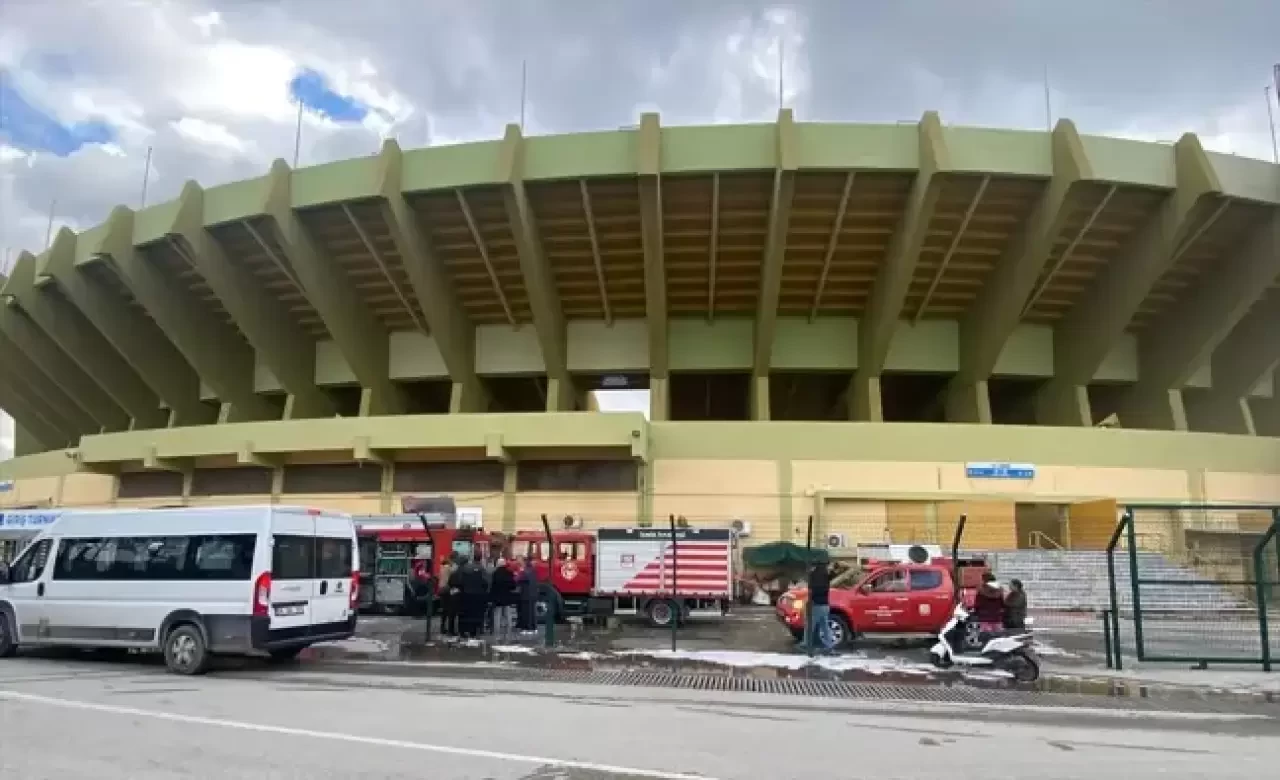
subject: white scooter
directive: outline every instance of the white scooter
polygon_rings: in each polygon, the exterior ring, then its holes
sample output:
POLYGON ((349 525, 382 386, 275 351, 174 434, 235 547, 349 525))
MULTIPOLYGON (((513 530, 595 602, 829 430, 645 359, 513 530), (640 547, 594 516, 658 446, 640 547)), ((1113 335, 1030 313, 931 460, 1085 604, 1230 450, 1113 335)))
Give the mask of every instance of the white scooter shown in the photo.
POLYGON ((938 640, 930 650, 930 661, 935 667, 945 669, 958 664, 973 667, 989 667, 1011 673, 1018 682, 1033 682, 1038 679, 1040 672, 1040 663, 1033 649, 1033 639, 1030 633, 994 637, 984 643, 973 653, 965 653, 966 647, 972 647, 974 635, 970 628, 977 629, 976 625, 969 622, 969 612, 963 605, 957 604, 950 619, 940 632, 938 640))

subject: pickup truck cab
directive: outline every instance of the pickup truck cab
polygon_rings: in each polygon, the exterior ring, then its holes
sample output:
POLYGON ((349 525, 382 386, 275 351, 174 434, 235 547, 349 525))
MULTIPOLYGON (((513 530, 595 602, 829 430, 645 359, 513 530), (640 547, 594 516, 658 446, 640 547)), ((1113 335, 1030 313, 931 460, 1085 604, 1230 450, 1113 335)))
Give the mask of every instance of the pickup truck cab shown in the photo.
MULTIPOLYGON (((936 635, 951 616, 954 592, 951 560, 935 559, 927 563, 889 563, 873 565, 869 569, 851 569, 832 579, 830 595, 830 622, 836 648, 847 646, 861 634, 936 635)), ((776 616, 798 642, 804 636, 804 619, 808 598, 807 588, 799 587, 788 591, 777 601, 776 616)), ((967 567, 961 569, 961 599, 971 606, 975 591, 969 582, 980 579, 983 568, 967 567)))

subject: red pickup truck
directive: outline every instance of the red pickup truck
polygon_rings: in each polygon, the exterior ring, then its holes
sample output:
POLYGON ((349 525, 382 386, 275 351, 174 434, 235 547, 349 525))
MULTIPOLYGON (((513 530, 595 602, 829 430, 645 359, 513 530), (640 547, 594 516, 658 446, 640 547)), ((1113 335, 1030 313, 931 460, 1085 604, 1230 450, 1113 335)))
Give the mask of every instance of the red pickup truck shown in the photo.
MULTIPOLYGON (((953 603, 952 561, 948 558, 936 558, 924 564, 891 562, 871 563, 867 568, 848 570, 832 580, 829 600, 831 628, 836 648, 848 645, 860 634, 936 635, 951 616, 953 603)), ((776 615, 797 641, 803 638, 808 589, 800 586, 785 593, 777 602, 776 615)), ((959 566, 962 602, 970 607, 983 573, 988 570, 984 560, 965 560, 959 566)))

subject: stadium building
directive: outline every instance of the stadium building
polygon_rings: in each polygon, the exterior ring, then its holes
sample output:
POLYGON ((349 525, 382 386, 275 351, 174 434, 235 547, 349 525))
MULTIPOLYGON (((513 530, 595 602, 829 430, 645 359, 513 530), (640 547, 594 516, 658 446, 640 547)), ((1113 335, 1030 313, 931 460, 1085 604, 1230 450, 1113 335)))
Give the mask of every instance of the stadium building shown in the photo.
POLYGON ((0 508, 280 502, 333 506, 361 515, 395 513, 402 493, 451 493, 495 530, 531 526, 541 514, 580 517, 586 527, 684 516, 699 526, 741 521, 756 541, 803 538, 807 517, 842 543, 944 539, 960 512, 984 518, 970 544, 989 549, 1051 545, 1096 549, 1111 533, 1118 501, 1280 503, 1280 396, 1272 387, 1280 340, 1280 167, 1205 150, 1194 134, 1161 144, 1082 135, 1065 119, 1049 133, 948 126, 929 112, 916 124, 799 123, 784 109, 774 124, 662 128, 656 114, 620 131, 528 138, 511 125, 502 140, 405 151, 389 140, 378 155, 295 170, 278 160, 263 177, 206 189, 189 181, 176 200, 135 211, 120 205, 95 229, 58 232, 45 253, 21 255, 4 283, 0 318, 0 405, 17 419, 17 458, 0 465, 0 508), (650 414, 596 412, 590 393, 602 389, 648 390, 650 414))

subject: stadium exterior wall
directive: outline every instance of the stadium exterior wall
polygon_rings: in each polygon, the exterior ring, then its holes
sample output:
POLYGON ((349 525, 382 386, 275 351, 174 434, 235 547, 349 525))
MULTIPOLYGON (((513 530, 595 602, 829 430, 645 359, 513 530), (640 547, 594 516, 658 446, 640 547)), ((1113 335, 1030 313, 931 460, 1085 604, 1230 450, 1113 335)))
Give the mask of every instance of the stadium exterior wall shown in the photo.
POLYGON ((753 540, 804 539, 806 517, 815 515, 819 532, 844 532, 861 537, 891 523, 889 507, 948 503, 985 520, 977 545, 996 549, 1017 546, 1011 512, 1014 502, 1083 505, 1098 501, 1182 503, 1280 503, 1280 438, 1173 432, 943 424, 648 422, 640 414, 558 414, 414 416, 232 424, 186 429, 128 432, 85 437, 79 451, 59 451, 18 458, 0 465, 0 477, 14 482, 11 490, 0 494, 0 507, 198 504, 280 501, 332 507, 360 514, 395 513, 399 502, 391 475, 397 455, 433 441, 436 459, 505 462, 503 490, 456 493, 459 503, 483 508, 487 526, 509 530, 536 525, 540 514, 581 516, 588 527, 680 515, 699 525, 722 525, 738 519, 751 523, 753 540), (212 465, 261 465, 275 469, 270 495, 191 497, 189 475, 182 497, 118 499, 116 468, 166 470, 187 473, 212 465), (529 491, 517 489, 516 466, 525 459, 605 459, 632 462, 640 473, 637 491, 529 491), (280 494, 282 464, 355 461, 383 470, 380 491, 345 494, 280 494), (991 460, 1034 464, 1035 476, 1029 479, 970 479, 965 464, 991 460))

